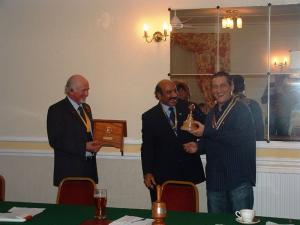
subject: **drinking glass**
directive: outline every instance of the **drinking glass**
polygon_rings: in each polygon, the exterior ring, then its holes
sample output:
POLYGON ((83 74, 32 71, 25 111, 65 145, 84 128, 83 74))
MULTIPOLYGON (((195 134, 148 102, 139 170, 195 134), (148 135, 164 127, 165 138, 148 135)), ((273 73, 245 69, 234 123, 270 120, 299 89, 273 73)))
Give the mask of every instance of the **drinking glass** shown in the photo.
POLYGON ((98 219, 105 219, 106 217, 106 213, 107 195, 107 190, 105 189, 95 189, 94 199, 95 201, 96 211, 95 218, 98 219))

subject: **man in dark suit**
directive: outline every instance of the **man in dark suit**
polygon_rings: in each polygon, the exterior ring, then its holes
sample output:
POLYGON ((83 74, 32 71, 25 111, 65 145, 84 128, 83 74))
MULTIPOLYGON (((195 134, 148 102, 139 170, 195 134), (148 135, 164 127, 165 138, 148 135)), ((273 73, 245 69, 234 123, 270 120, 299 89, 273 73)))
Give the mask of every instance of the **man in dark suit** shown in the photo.
POLYGON ((233 94, 237 96, 239 100, 246 104, 249 108, 254 122, 256 134, 256 140, 259 141, 263 141, 264 139, 264 123, 262 110, 258 102, 254 100, 247 97, 246 98, 245 91, 245 81, 243 76, 239 75, 231 75, 233 80, 234 87, 233 94))
POLYGON ((85 103, 86 97, 88 96, 89 84, 87 80, 82 75, 73 75, 68 80, 65 89, 66 98, 56 103, 49 107, 47 118, 47 132, 50 146, 54 149, 54 185, 58 186, 62 179, 66 177, 89 177, 98 183, 97 167, 96 162, 96 154, 102 145, 97 140, 93 140, 93 120, 90 106, 85 103))
POLYGON ((190 181, 197 184, 205 180, 201 159, 198 154, 190 154, 184 151, 183 144, 192 140, 195 140, 195 137, 187 132, 180 129, 189 112, 188 103, 177 99, 177 93, 176 86, 171 80, 162 80, 157 85, 155 91, 156 98, 160 101, 158 104, 146 112, 142 116, 142 137, 143 141, 141 150, 142 166, 145 186, 149 188, 152 202, 156 200, 155 184, 161 184, 168 180, 175 180, 190 181))

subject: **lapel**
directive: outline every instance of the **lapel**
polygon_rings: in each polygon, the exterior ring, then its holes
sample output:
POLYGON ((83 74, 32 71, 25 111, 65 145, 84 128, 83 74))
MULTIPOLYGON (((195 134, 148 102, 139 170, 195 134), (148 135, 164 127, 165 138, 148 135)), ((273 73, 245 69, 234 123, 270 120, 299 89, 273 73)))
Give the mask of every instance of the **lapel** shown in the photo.
POLYGON ((177 128, 180 130, 181 126, 182 126, 184 121, 186 120, 189 113, 189 111, 188 106, 189 106, 188 102, 186 102, 182 100, 178 99, 177 102, 176 106, 176 110, 178 122, 177 128))
POLYGON ((84 130, 86 129, 85 126, 82 121, 79 115, 78 116, 78 112, 75 109, 71 103, 68 99, 67 96, 64 101, 65 101, 65 106, 69 114, 70 113, 74 119, 75 121, 76 119, 84 130))
POLYGON ((186 116, 185 113, 183 113, 180 107, 176 106, 176 113, 178 122, 177 127, 177 129, 180 129, 182 125, 184 120, 186 120, 186 116))
POLYGON ((89 117, 91 120, 91 115, 90 117, 91 111, 89 107, 86 103, 82 103, 83 108, 86 113, 89 117))

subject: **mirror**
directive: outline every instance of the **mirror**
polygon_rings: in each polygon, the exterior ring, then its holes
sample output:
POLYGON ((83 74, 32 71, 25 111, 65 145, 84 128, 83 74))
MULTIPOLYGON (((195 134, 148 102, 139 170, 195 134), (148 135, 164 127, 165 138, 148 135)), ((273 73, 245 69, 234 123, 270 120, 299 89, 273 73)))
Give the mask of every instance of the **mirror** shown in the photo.
POLYGON ((179 18, 180 24, 173 24, 173 30, 171 36, 171 62, 170 75, 171 79, 184 81, 189 87, 191 94, 191 101, 205 104, 206 108, 210 108, 215 104, 210 92, 210 78, 212 73, 223 70, 233 75, 242 75, 245 81, 245 93, 247 97, 256 101, 262 110, 264 127, 265 140, 300 140, 300 90, 299 75, 291 67, 292 53, 300 50, 300 4, 292 4, 290 5, 275 5, 248 7, 214 8, 175 10, 170 10, 171 24, 175 15, 179 18), (224 27, 225 18, 232 18, 234 29, 224 27), (236 26, 238 18, 242 19, 241 29, 236 26))

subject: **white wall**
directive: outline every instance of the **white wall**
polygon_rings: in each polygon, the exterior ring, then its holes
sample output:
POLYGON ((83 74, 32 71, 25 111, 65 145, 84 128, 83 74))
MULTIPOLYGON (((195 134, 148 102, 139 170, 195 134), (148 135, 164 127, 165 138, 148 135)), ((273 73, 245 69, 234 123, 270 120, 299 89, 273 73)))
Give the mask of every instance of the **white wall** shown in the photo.
MULTIPOLYGON (((0 170, 6 181, 6 201, 39 202, 54 203, 56 200, 57 188, 52 186, 53 163, 53 153, 50 149, 38 150, 6 150, 0 149, 0 170)), ((300 219, 299 203, 300 199, 299 191, 300 187, 300 160, 286 158, 278 159, 270 157, 257 157, 257 183, 254 189, 255 195, 255 201, 254 208, 259 216, 294 218, 300 219)), ((108 192, 108 204, 110 207, 133 208, 143 208, 150 209, 150 195, 143 183, 140 157, 136 154, 126 154, 122 158, 119 153, 113 154, 109 154, 101 152, 97 157, 99 180, 98 187, 107 188, 108 192)), ((205 182, 199 185, 200 211, 207 212, 206 199, 205 182)), ((203 162, 205 165, 205 158, 203 162)))
MULTIPOLYGON (((33 153, 27 151, 15 154, 0 150, 0 170, 6 181, 6 187, 5 200, 10 201, 29 202, 56 203, 57 188, 53 186, 53 152, 45 150, 33 153)), ((133 208, 138 208, 151 209, 151 204, 149 192, 144 185, 140 157, 135 156, 130 159, 116 156, 112 157, 106 157, 102 155, 97 158, 99 181, 98 187, 108 189, 108 204, 110 207, 133 208)), ((200 211, 206 211, 205 183, 198 185, 200 192, 200 211)))
MULTIPOLYGON (((158 80, 166 78, 169 71, 169 42, 146 44, 143 39, 142 26, 145 22, 155 26, 160 26, 162 21, 168 21, 169 15, 167 8, 193 8, 223 6, 266 5, 268 1, 237 1, 171 0, 166 1, 156 0, 151 1, 143 0, 112 1, 96 0, 87 1, 83 0, 64 1, 58 0, 0 0, 0 44, 1 48, 0 55, 1 80, 0 87, 1 92, 0 97, 1 106, 0 135, 2 139, 14 137, 46 137, 45 119, 48 106, 63 97, 63 87, 67 78, 73 73, 83 73, 90 81, 91 90, 88 102, 92 105, 95 118, 123 119, 128 122, 128 136, 134 138, 140 138, 141 121, 140 116, 145 110, 156 103, 153 94, 154 87, 158 80)), ((300 1, 287 1, 273 0, 273 4, 290 3, 296 3, 300 1)))

